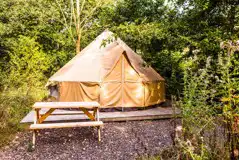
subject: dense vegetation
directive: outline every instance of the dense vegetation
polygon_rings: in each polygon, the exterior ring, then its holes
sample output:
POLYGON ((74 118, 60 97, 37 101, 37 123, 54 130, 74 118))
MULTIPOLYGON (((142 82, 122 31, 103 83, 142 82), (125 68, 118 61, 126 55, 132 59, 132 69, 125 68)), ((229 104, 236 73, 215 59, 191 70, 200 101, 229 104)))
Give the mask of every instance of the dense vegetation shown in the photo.
MULTIPOLYGON (((235 0, 129 0, 107 1, 107 3, 98 4, 97 0, 81 0, 86 4, 82 11, 82 16, 90 15, 85 24, 81 34, 80 45, 82 49, 100 33, 107 28, 114 32, 139 54, 165 78, 167 83, 167 97, 171 99, 171 94, 177 100, 176 104, 182 109, 183 117, 183 136, 177 139, 172 149, 159 153, 159 157, 164 157, 187 159, 238 159, 239 145, 238 131, 239 115, 239 25, 239 2, 235 0)), ((71 0, 67 1, 55 0, 1 0, 0 5, 0 146, 7 143, 13 134, 20 130, 19 121, 30 109, 35 100, 41 100, 47 94, 44 86, 51 75, 75 55, 76 43, 73 37, 77 36, 77 31, 72 22, 71 0)))

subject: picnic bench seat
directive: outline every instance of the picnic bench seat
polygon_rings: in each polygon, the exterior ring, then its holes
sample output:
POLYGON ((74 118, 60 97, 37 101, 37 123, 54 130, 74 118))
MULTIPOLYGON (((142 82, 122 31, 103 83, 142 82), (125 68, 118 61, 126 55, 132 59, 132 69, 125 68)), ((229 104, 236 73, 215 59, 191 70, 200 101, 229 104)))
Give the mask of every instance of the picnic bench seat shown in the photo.
POLYGON ((36 102, 33 106, 34 112, 35 110, 34 124, 31 124, 29 128, 31 130, 33 130, 33 138, 32 140, 33 148, 35 147, 36 135, 36 130, 44 129, 57 128, 61 128, 80 127, 86 127, 91 126, 98 127, 98 140, 101 141, 100 132, 100 127, 104 125, 102 121, 100 121, 99 108, 100 106, 98 102, 36 102), (52 114, 55 109, 68 109, 70 108, 77 108, 83 111, 91 121, 81 122, 76 122, 56 123, 43 123, 46 118, 52 114), (42 114, 40 114, 40 110, 43 108, 49 109, 46 113, 42 114), (89 110, 93 110, 93 113, 89 112, 89 110))
POLYGON ((101 121, 91 121, 93 122, 89 121, 91 122, 72 122, 62 123, 58 123, 42 124, 31 124, 30 127, 31 130, 40 129, 58 128, 64 128, 79 127, 97 126, 103 126, 103 122, 101 121))

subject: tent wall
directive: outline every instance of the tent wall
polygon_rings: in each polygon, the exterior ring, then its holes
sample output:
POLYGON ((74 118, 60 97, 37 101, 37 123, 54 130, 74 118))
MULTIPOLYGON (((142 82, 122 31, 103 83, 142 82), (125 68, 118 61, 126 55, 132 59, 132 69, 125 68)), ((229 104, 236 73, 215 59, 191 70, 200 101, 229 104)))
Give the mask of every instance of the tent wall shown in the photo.
POLYGON ((123 100, 122 93, 122 86, 121 82, 116 82, 118 83, 103 83, 101 84, 100 97, 100 103, 102 107, 117 107, 122 106, 122 98, 123 100))
POLYGON ((157 104, 165 100, 165 96, 164 81, 148 82, 143 82, 139 74, 132 66, 129 61, 125 53, 123 53, 115 64, 109 72, 104 78, 101 83, 85 82, 60 82, 59 85, 60 98, 59 101, 87 101, 85 102, 94 101, 98 101, 102 107, 142 107, 157 104))
POLYGON ((144 104, 144 95, 143 97, 144 91, 142 85, 140 81, 140 77, 138 74, 130 64, 129 60, 127 58, 125 53, 123 53, 113 68, 105 77, 101 85, 100 100, 102 108, 103 107, 130 107, 143 106, 144 104))
POLYGON ((107 107, 122 106, 122 76, 122 56, 120 56, 119 60, 118 60, 112 68, 113 69, 109 69, 109 71, 106 75, 102 81, 103 81, 101 84, 100 95, 98 96, 100 96, 99 100, 102 107, 107 107))
POLYGON ((123 69, 122 67, 124 75, 123 80, 125 82, 140 82, 142 81, 139 75, 136 71, 132 66, 130 63, 129 59, 127 58, 126 54, 122 54, 123 64, 123 69))
POLYGON ((133 83, 125 82, 123 86, 123 105, 121 106, 126 107, 138 107, 136 106, 143 107, 144 105, 144 88, 143 84, 139 82, 137 83, 133 83))
POLYGON ((59 96, 59 101, 65 102, 68 101, 84 101, 88 102, 93 101, 98 101, 100 88, 99 84, 95 83, 70 82, 60 82, 58 88, 59 86, 60 98, 59 96))
POLYGON ((164 81, 161 81, 157 82, 148 82, 144 84, 145 94, 145 106, 148 106, 158 104, 165 101, 165 83, 164 81))
POLYGON ((122 82, 123 75, 122 70, 123 65, 122 67, 123 59, 121 55, 119 58, 119 59, 109 72, 109 74, 108 72, 102 81, 104 81, 101 83, 108 83, 113 82, 113 83, 117 82, 120 83, 122 82))

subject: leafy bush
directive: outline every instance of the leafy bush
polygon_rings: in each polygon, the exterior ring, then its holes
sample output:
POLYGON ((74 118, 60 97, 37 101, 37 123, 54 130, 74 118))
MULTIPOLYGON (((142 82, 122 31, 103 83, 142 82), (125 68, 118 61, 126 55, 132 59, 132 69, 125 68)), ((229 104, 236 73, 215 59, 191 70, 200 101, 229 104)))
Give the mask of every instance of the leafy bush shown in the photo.
POLYGON ((184 76, 184 86, 183 97, 181 101, 181 107, 183 115, 182 119, 183 121, 183 137, 177 140, 179 153, 183 157, 187 157, 193 159, 234 159, 238 158, 238 149, 239 143, 238 130, 239 100, 238 96, 239 92, 238 65, 239 61, 237 53, 239 49, 238 44, 236 45, 231 41, 222 43, 225 49, 218 54, 218 59, 207 58, 205 67, 198 68, 199 61, 196 55, 193 59, 189 59, 194 63, 189 62, 185 69, 184 76))
POLYGON ((22 93, 22 89, 17 90, 7 91, 1 93, 0 96, 0 142, 0 147, 7 144, 12 137, 18 131, 20 131, 25 127, 20 124, 20 120, 31 110, 31 107, 35 101, 39 101, 45 94, 45 92, 40 90, 35 90, 28 94, 29 95, 23 94, 22 93))
POLYGON ((17 88, 20 87, 24 87, 26 88, 26 92, 29 92, 31 88, 38 88, 42 86, 43 86, 47 79, 46 78, 44 74, 48 69, 51 63, 51 61, 50 57, 45 54, 42 50, 40 45, 36 42, 34 38, 32 38, 24 36, 19 36, 18 40, 11 43, 11 52, 9 53, 10 59, 9 64, 10 74, 8 78, 11 85, 17 88))
POLYGON ((9 55, 9 63, 5 66, 6 70, 0 77, 1 90, 0 99, 0 147, 7 143, 10 138, 18 131, 22 129, 20 121, 31 109, 32 104, 36 101, 42 100, 40 99, 45 96, 44 86, 46 82, 47 78, 44 74, 50 66, 51 62, 50 57, 45 54, 41 49, 42 47, 36 42, 34 38, 24 36, 20 36, 16 41, 12 41, 10 50, 9 55))

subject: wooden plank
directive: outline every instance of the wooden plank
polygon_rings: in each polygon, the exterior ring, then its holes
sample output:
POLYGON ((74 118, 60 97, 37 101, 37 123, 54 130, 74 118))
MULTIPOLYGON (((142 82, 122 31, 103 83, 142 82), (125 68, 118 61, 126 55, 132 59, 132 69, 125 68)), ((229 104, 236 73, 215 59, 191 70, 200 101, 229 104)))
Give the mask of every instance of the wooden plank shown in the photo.
POLYGON ((95 121, 95 116, 94 118, 93 114, 89 113, 87 109, 83 108, 79 108, 93 121, 95 121))
POLYGON ((38 120, 38 116, 37 118, 38 112, 37 114, 38 110, 34 110, 35 113, 33 119, 33 123, 36 124, 38 120))
POLYGON ((98 141, 101 142, 101 134, 100 125, 97 130, 98 132, 98 141))
MULTIPOLYGON (((81 114, 84 114, 84 112, 80 110, 67 110, 59 109, 55 109, 53 113, 50 115, 70 115, 79 114, 77 115, 81 114)), ((44 108, 40 110, 40 115, 42 115, 46 113, 49 109, 48 108, 44 108)), ((93 113, 91 110, 88 112, 93 113)))
MULTIPOLYGON (((171 114, 169 115, 164 115, 148 116, 142 116, 138 117, 136 116, 132 117, 134 116, 130 117, 122 117, 106 118, 102 118, 100 119, 104 122, 116 122, 131 121, 135 121, 150 120, 156 120, 165 119, 169 119, 174 118, 171 114)), ((181 116, 176 116, 177 118, 181 118, 181 116)))
MULTIPOLYGON (((100 115, 101 121, 105 122, 120 121, 142 120, 155 120, 162 119, 173 118, 173 111, 172 107, 155 107, 157 108, 152 108, 144 110, 132 111, 118 112, 100 112, 100 115)), ((84 114, 80 114, 78 115, 56 115, 58 116, 51 115, 48 117, 47 118, 44 122, 55 122, 74 121, 83 121, 88 120, 88 117, 84 114)), ((32 123, 33 121, 34 113, 32 110, 27 116, 22 119, 21 123, 32 123)), ((180 117, 180 113, 181 114, 179 109, 176 109, 176 113, 177 117, 180 117)), ((57 111, 58 113, 63 112, 65 112, 65 110, 60 110, 58 109, 57 111)), ((68 111, 71 112, 76 112, 74 111, 68 111)))
POLYGON ((35 109, 37 118, 37 120, 40 119, 40 109, 35 109))
MULTIPOLYGON (((73 110, 58 110, 56 111, 55 111, 51 114, 54 115, 71 115, 78 114, 76 115, 83 114, 84 114, 84 112, 80 110, 77 111, 73 110)), ((88 109, 88 112, 93 114, 93 111, 89 111, 88 109)))
POLYGON ((36 102, 33 106, 33 108, 76 108, 83 107, 85 108, 92 109, 96 107, 100 107, 100 104, 97 102, 36 102))
POLYGON ((94 108, 93 112, 93 116, 96 117, 96 113, 98 108, 94 108))
MULTIPOLYGON (((35 109, 34 122, 34 124, 37 124, 40 117, 39 110, 41 109, 35 109)), ((34 130, 33 133, 32 141, 33 149, 35 148, 36 138, 36 130, 34 130)))
POLYGON ((64 128, 79 127, 97 126, 102 126, 103 124, 103 122, 101 121, 91 121, 87 122, 75 122, 61 123, 57 123, 41 124, 34 124, 30 125, 30 128, 28 128, 32 130, 39 129, 43 129, 58 128, 64 128))
POLYGON ((36 130, 33 131, 32 143, 33 147, 32 145, 33 149, 35 148, 36 138, 36 130))
POLYGON ((97 121, 100 121, 99 108, 97 108, 97 121))
MULTIPOLYGON (((100 143, 101 139, 101 129, 99 125, 98 130, 98 140, 100 143)), ((97 115, 97 121, 99 122, 100 121, 99 108, 96 109, 97 115)))
POLYGON ((53 108, 49 109, 44 115, 40 115, 42 116, 38 119, 38 123, 42 123, 42 122, 56 109, 53 108))

